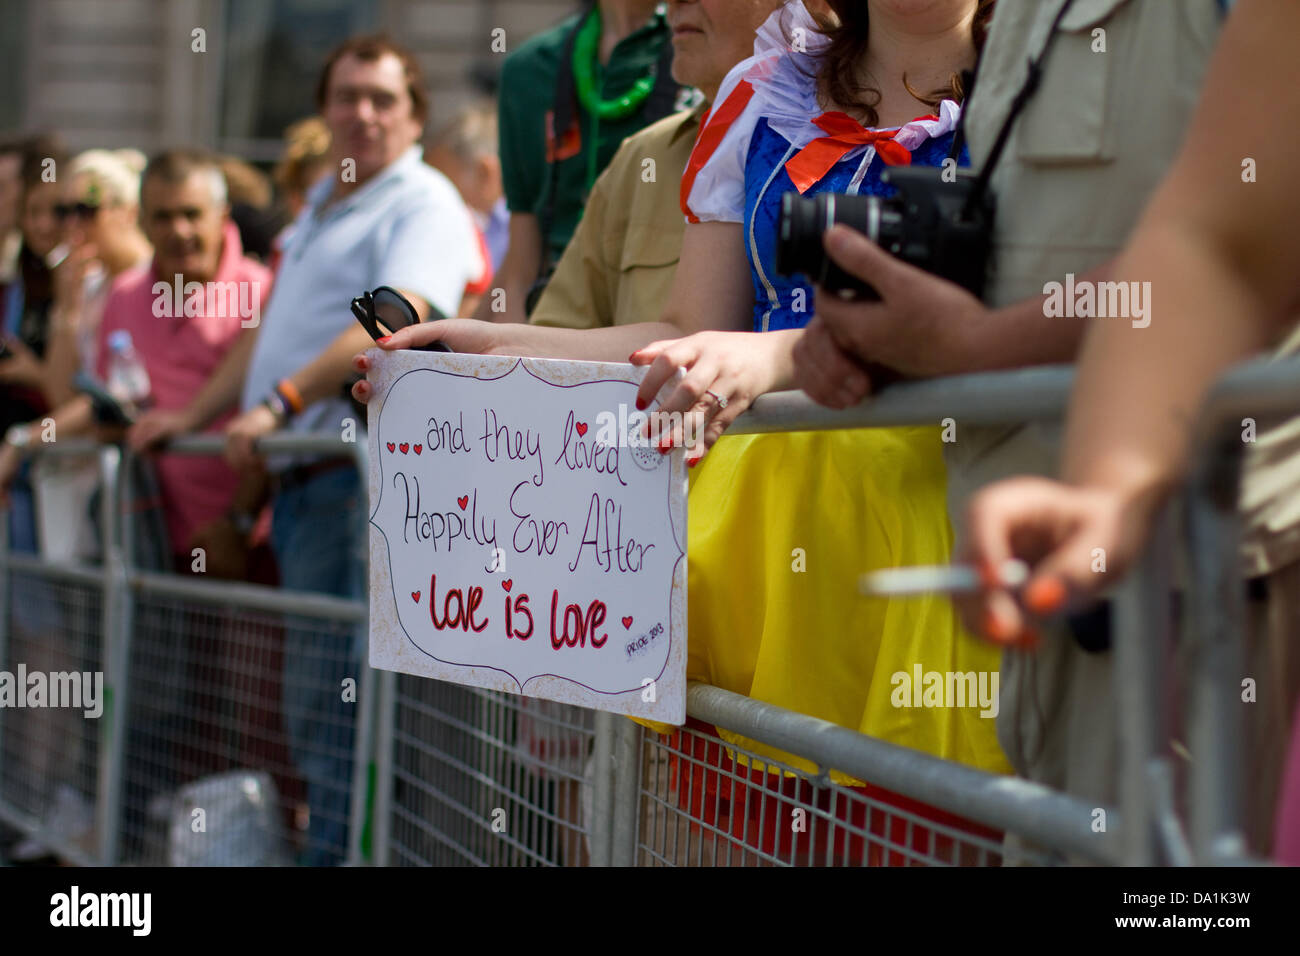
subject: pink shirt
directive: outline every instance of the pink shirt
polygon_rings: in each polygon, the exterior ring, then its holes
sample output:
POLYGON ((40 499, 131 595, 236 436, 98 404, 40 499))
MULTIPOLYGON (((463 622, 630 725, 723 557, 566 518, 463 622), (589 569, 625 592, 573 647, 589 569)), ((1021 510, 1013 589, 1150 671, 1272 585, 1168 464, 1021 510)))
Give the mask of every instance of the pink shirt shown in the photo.
MULTIPOLYGON (((105 305, 98 335, 97 374, 106 381, 108 361, 107 336, 116 330, 127 330, 150 376, 152 408, 170 411, 184 407, 205 384, 235 342, 244 325, 259 320, 272 281, 269 269, 244 256, 236 227, 228 221, 223 234, 223 248, 216 278, 200 290, 176 293, 176 276, 156 276, 154 263, 125 273, 115 280, 105 305), (154 289, 159 282, 166 284, 168 290, 154 289)), ((202 525, 226 512, 238 482, 238 475, 217 457, 163 454, 154 459, 173 553, 189 555, 191 535, 202 525)), ((219 430, 233 414, 233 410, 211 425, 209 431, 219 430)))

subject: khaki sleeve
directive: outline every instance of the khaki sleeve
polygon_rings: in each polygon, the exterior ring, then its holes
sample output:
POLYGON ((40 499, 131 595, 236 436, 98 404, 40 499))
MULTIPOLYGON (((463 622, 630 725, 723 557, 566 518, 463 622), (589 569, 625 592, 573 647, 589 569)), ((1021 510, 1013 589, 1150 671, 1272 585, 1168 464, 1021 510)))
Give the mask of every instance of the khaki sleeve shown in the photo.
POLYGON ((614 285, 618 280, 617 270, 608 264, 604 255, 605 244, 608 240, 606 216, 611 179, 607 172, 597 180, 577 229, 529 319, 530 324, 566 328, 594 328, 614 325, 614 285))

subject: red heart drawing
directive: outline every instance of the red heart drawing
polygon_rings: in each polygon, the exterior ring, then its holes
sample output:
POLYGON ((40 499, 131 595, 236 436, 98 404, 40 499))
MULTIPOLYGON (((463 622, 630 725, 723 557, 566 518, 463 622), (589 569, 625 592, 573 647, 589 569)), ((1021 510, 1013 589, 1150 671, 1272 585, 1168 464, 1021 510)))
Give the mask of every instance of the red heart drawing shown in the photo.
POLYGON ((399 450, 405 455, 408 451, 409 447, 409 443, 401 443, 399 446, 399 450))
POLYGON ((416 455, 420 455, 422 451, 422 444, 415 444, 412 449, 416 455))
POLYGON ((625 628, 625 629, 629 629, 633 621, 633 616, 626 616, 622 618, 622 622, 625 628))
POLYGON ((507 579, 502 582, 502 587, 506 592, 510 592, 513 584, 513 579, 507 579))
POLYGON ((387 448, 390 453, 394 452, 396 446, 394 442, 387 442, 387 448))
POLYGON ((469 501, 469 496, 465 495, 457 498, 457 502, 461 510, 465 510, 469 501))
POLYGON ((580 437, 585 436, 588 429, 588 425, 583 422, 578 422, 575 427, 577 432, 580 437))
POLYGON ((411 596, 414 602, 418 604, 420 600, 421 591, 417 591, 411 592, 411 596))

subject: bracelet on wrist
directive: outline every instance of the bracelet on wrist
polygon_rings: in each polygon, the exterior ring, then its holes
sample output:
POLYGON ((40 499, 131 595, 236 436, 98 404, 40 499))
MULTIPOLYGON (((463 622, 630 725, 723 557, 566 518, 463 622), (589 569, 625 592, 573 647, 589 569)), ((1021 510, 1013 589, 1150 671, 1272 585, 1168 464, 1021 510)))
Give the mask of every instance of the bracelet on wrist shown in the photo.
POLYGON ((262 404, 270 411, 275 418, 278 425, 282 425, 289 419, 290 415, 289 409, 285 401, 278 393, 273 391, 264 399, 262 404))
POLYGON ((300 392, 290 379, 285 378, 276 384, 274 391, 281 398, 292 415, 301 414, 305 406, 300 392))

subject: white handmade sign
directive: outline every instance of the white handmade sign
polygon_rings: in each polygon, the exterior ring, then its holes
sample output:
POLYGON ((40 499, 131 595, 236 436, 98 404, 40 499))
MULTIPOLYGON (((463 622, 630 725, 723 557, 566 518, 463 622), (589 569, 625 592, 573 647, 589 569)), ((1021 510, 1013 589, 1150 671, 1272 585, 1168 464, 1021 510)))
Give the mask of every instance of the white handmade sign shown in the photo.
POLYGON ((633 408, 643 370, 628 365, 416 352, 370 351, 374 394, 368 408, 370 463, 370 664, 375 667, 675 723, 685 720, 686 602, 686 478, 682 451, 664 455, 638 435, 645 418, 633 408))

